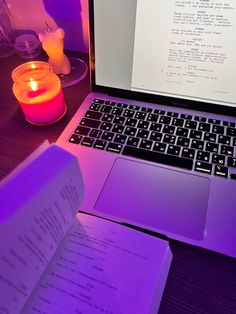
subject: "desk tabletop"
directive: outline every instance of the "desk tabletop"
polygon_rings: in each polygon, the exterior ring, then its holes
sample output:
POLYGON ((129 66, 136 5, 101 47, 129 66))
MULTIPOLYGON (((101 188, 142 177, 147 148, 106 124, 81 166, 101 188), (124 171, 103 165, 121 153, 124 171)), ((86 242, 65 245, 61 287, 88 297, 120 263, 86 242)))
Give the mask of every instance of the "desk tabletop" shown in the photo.
MULTIPOLYGON (((208 313, 212 314, 221 313, 236 313, 236 260, 219 254, 174 241, 170 241, 170 245, 173 255, 173 260, 159 311, 159 313, 208 313)), ((14 68, 26 61, 15 55, 4 59, 0 59, 0 167, 0 180, 8 174, 36 148, 47 138, 50 142, 55 142, 82 102, 89 92, 89 78, 88 74, 79 84, 63 89, 64 96, 68 109, 66 115, 59 121, 54 124, 42 127, 32 125, 25 120, 22 112, 12 92, 12 84, 11 73, 14 68)), ((79 58, 87 62, 88 58, 87 54, 77 53, 70 52, 71 56, 79 58)), ((44 60, 45 56, 40 57, 44 60)))

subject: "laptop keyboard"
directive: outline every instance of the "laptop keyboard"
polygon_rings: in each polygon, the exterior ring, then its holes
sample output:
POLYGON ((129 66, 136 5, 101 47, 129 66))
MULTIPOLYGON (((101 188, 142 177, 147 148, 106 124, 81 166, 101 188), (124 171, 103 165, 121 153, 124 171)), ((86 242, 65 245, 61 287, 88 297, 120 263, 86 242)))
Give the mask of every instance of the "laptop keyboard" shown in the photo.
POLYGON ((236 179, 236 123, 219 120, 168 111, 121 103, 117 103, 100 99, 95 99, 92 103, 72 135, 69 140, 69 142, 101 150, 105 150, 110 152, 177 167, 226 178, 236 179))

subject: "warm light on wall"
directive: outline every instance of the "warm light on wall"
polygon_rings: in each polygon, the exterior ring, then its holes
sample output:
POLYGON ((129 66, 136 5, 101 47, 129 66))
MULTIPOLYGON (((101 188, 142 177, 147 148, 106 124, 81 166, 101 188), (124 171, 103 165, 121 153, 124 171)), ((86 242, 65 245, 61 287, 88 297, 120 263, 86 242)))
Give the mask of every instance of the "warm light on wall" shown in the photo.
POLYGON ((40 61, 32 61, 23 64, 13 70, 12 77, 14 81, 13 88, 13 92, 21 107, 25 116, 26 120, 32 123, 41 125, 53 123, 61 118, 66 113, 66 106, 64 102, 64 97, 62 92, 61 83, 57 75, 53 73, 51 66, 48 63, 40 61))

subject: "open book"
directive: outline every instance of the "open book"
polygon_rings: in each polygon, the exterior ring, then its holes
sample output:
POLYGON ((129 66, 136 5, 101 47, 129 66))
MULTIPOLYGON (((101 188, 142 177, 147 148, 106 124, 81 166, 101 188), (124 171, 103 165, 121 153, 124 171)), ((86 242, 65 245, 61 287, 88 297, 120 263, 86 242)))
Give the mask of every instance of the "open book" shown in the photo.
POLYGON ((68 152, 55 145, 51 145, 34 153, 28 160, 3 183, 0 190, 0 313, 64 313, 84 313, 88 314, 99 313, 107 314, 136 313, 157 313, 167 277, 172 257, 168 242, 121 225, 92 216, 78 212, 84 196, 82 175, 76 158, 68 152))

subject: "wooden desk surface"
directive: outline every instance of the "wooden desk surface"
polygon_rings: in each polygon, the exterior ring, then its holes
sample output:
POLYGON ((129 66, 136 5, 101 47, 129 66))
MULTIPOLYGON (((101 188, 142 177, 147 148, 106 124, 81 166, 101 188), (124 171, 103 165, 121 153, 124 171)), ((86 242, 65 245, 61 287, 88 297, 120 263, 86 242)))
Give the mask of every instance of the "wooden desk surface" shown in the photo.
MULTIPOLYGON (((173 241, 170 244, 173 254, 173 259, 171 268, 160 308, 159 313, 208 313, 212 314, 223 313, 236 313, 236 260, 211 252, 173 241)), ((50 142, 55 142, 89 91, 89 79, 88 75, 84 80, 73 86, 64 89, 64 94, 68 109, 66 116, 60 121, 52 125, 40 127, 32 125, 25 121, 23 114, 12 92, 12 86, 11 73, 14 68, 25 61, 16 56, 12 56, 5 59, 0 59, 0 180, 4 177, 12 170, 36 148, 41 143, 47 138, 50 142)), ((75 54, 71 54, 87 61, 88 59, 86 54, 75 54)))

